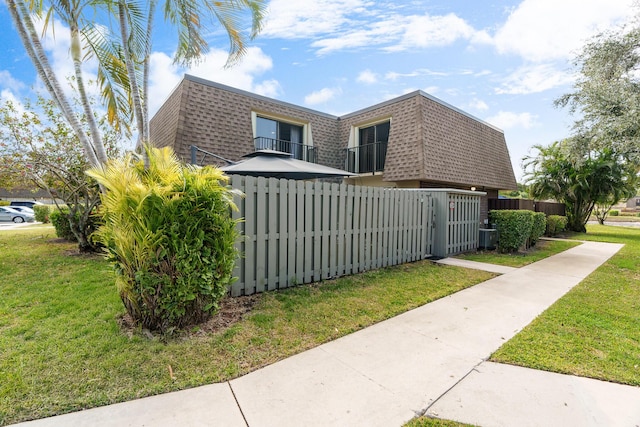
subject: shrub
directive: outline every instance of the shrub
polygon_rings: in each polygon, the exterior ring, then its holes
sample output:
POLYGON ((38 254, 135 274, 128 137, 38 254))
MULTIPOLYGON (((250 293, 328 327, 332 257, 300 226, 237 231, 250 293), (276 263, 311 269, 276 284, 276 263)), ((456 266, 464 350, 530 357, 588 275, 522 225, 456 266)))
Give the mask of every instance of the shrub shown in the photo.
MULTIPOLYGON (((70 209, 66 206, 59 209, 52 209, 49 215, 49 219, 54 227, 56 232, 57 237, 70 241, 76 242, 77 239, 71 228, 70 215, 70 209)), ((102 219, 96 212, 89 215, 86 227, 87 227, 87 234, 91 239, 91 235, 99 228, 102 223, 102 219)), ((75 224, 78 225, 80 214, 76 212, 75 224)))
POLYGON ((541 236, 543 236, 546 230, 547 221, 546 216, 543 212, 533 212, 533 219, 531 231, 529 238, 529 242, 531 246, 535 245, 541 236))
POLYGON ((610 216, 619 216, 620 212, 617 210, 610 210, 609 213, 610 216))
POLYGON ((547 229, 545 234, 548 236, 554 236, 561 232, 565 230, 567 224, 567 220, 566 216, 554 215, 550 215, 547 219, 547 229))
POLYGON ((50 210, 50 206, 46 205, 34 205, 33 207, 35 218, 36 221, 44 223, 48 223, 50 219, 49 220, 50 210))
POLYGON ((61 209, 55 209, 50 213, 49 218, 51 222, 55 229, 56 236, 63 239, 71 241, 75 241, 77 240, 71 229, 69 221, 69 212, 68 208, 63 208, 61 209))
POLYGON ((527 240, 531 235, 531 231, 533 223, 534 212, 526 210, 494 210, 490 212, 491 222, 495 223, 498 231, 498 248, 500 252, 511 252, 516 251, 521 247, 526 244, 527 240))
POLYGON ((148 167, 137 154, 131 153, 122 159, 109 162, 104 169, 94 169, 88 172, 108 190, 103 196, 101 211, 106 224, 97 232, 97 237, 104 245, 117 273, 116 285, 126 310, 139 325, 149 329, 164 332, 206 321, 217 308, 219 301, 227 291, 236 257, 235 240, 237 236, 236 221, 231 218, 232 190, 225 186, 227 178, 219 169, 210 166, 202 168, 181 164, 169 147, 158 149, 147 147, 148 167))

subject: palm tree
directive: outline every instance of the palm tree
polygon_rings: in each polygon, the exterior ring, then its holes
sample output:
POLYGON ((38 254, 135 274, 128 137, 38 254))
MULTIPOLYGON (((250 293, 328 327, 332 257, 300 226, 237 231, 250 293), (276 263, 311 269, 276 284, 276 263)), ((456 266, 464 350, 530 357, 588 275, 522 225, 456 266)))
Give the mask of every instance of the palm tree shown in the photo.
POLYGON ((7 5, 21 40, 36 69, 38 76, 40 77, 52 98, 63 114, 65 118, 79 138, 84 149, 87 159, 91 165, 98 166, 107 160, 106 157, 99 157, 100 151, 96 150, 95 144, 83 130, 79 120, 72 108, 60 85, 55 73, 42 46, 40 39, 36 31, 30 12, 25 5, 23 1, 7 0, 7 5))
MULTIPOLYGON (((51 2, 46 12, 45 29, 54 13, 69 27, 71 34, 71 55, 74 66, 76 85, 85 116, 92 120, 94 116, 86 92, 85 82, 81 66, 88 57, 93 56, 98 60, 98 81, 109 119, 115 127, 127 129, 129 120, 133 115, 138 132, 138 147, 148 142, 148 79, 156 0, 147 1, 105 0, 100 1, 58 0, 51 2), (107 26, 94 24, 95 16, 112 15, 117 17, 118 34, 108 33, 107 26), (88 5, 94 10, 90 19, 85 18, 84 12, 88 5)), ((222 1, 200 0, 166 0, 164 4, 165 19, 177 29, 178 43, 174 61, 182 65, 189 65, 206 53, 209 47, 203 35, 207 27, 203 18, 212 17, 226 29, 230 42, 230 47, 227 65, 235 63, 245 52, 247 36, 239 29, 241 19, 248 10, 252 19, 250 39, 254 38, 260 30, 265 8, 263 0, 230 0, 222 1)), ((82 142, 88 160, 92 166, 99 166, 108 160, 96 123, 90 123, 90 136, 83 131, 78 119, 60 85, 46 55, 34 26, 31 13, 40 16, 45 10, 43 2, 26 2, 22 0, 8 0, 7 5, 22 42, 46 88, 82 142)))

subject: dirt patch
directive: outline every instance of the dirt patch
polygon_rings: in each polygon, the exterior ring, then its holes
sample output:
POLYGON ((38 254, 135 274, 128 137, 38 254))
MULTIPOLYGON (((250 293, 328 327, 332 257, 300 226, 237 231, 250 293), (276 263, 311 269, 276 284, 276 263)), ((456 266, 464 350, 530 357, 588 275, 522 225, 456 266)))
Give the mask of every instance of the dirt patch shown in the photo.
MULTIPOLYGON (((220 306, 216 314, 207 321, 199 325, 193 326, 186 330, 179 331, 175 331, 171 334, 173 338, 179 338, 186 339, 213 335, 222 332, 243 319, 247 313, 251 312, 261 299, 261 295, 255 293, 255 295, 236 297, 226 297, 220 302, 220 306)), ((139 328, 128 313, 126 313, 116 318, 122 332, 131 338, 135 335, 141 335, 151 339, 167 339, 168 337, 139 328)))

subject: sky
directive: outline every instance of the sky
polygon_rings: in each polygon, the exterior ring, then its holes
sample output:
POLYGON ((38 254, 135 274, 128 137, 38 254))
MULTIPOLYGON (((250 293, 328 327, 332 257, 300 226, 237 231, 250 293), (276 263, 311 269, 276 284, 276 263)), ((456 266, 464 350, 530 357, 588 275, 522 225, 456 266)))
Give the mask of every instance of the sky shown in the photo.
MULTIPOLYGON (((176 41, 169 29, 159 26, 154 41, 150 79, 150 111, 153 115, 186 73, 276 99, 335 115, 343 115, 416 90, 422 90, 504 131, 515 174, 520 183, 523 179, 521 161, 536 144, 546 145, 570 135, 574 118, 568 110, 554 107, 553 101, 571 90, 576 77, 573 60, 585 42, 600 33, 631 22, 639 10, 635 0, 425 0, 402 1, 336 0, 270 0, 263 30, 250 44, 242 61, 231 69, 224 69, 228 48, 226 36, 219 28, 213 28, 207 37, 212 49, 201 62, 187 69, 172 64, 176 41)), ((18 102, 42 87, 12 25, 6 5, 0 0, 0 34, 5 53, 0 56, 0 97, 18 102)), ((63 77, 72 74, 68 36, 58 22, 54 36, 48 34, 44 44, 58 73, 63 77)), ((90 62, 85 68, 88 76, 96 74, 90 62)))

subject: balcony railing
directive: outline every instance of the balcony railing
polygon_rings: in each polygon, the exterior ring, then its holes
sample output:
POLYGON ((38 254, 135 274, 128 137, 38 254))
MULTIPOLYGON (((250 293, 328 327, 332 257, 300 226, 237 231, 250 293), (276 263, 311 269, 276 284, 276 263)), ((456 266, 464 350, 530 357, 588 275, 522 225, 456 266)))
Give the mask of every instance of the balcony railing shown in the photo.
POLYGON ((256 150, 267 149, 290 153, 293 158, 313 163, 318 163, 317 154, 317 147, 315 147, 299 143, 263 137, 256 137, 254 140, 254 145, 256 150))
POLYGON ((388 142, 376 142, 346 149, 346 154, 345 169, 350 172, 359 174, 381 172, 385 169, 384 168, 388 142))

